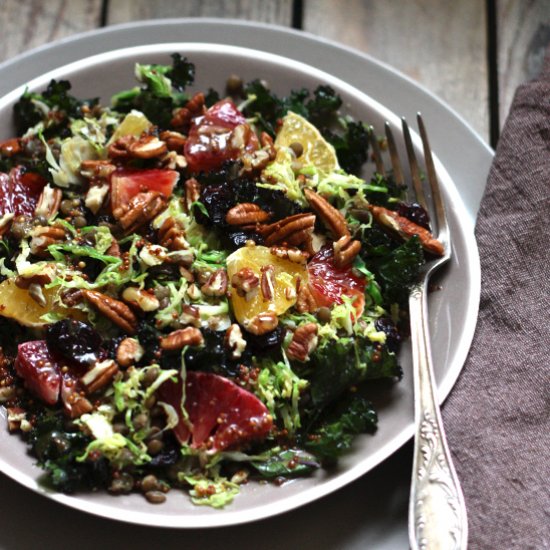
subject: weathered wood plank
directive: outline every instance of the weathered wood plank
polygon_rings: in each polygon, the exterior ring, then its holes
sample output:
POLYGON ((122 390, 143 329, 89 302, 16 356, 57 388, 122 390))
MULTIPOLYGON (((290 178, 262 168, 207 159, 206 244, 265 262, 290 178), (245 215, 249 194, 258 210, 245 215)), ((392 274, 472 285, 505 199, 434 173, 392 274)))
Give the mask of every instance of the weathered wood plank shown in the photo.
POLYGON ((69 35, 98 27, 101 19, 102 0, 1 0, 0 7, 0 62, 17 54, 46 43, 69 35))
POLYGON ((108 24, 144 19, 176 17, 219 17, 245 19, 249 19, 269 23, 274 23, 287 26, 291 24, 292 10, 292 0, 188 0, 184 2, 171 0, 118 0, 109 2, 107 17, 108 24))
POLYGON ((497 14, 497 44, 498 52, 499 112, 501 126, 505 121, 516 89, 519 84, 535 77, 541 68, 545 51, 550 43, 550 2, 543 0, 518 1, 514 0, 497 0, 496 4, 497 14))
POLYGON ((479 0, 461 0, 457 2, 442 2, 438 0, 418 0, 403 2, 389 2, 385 0, 305 0, 304 29, 359 49, 395 67, 422 84, 447 102, 465 118, 480 134, 483 138, 488 139, 489 123, 486 47, 486 22, 485 3, 479 0))

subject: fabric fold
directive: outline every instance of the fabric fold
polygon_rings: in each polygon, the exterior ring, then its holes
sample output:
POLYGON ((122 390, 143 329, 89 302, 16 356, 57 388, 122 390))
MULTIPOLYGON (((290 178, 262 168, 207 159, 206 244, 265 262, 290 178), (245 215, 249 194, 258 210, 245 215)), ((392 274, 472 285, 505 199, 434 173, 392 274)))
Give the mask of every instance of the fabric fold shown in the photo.
POLYGON ((550 283, 550 49, 543 70, 537 79, 519 87, 500 138, 476 225, 476 236, 480 252, 482 280, 480 310, 476 333, 465 367, 444 407, 445 426, 467 502, 470 534, 469 548, 538 549, 550 547, 550 283))

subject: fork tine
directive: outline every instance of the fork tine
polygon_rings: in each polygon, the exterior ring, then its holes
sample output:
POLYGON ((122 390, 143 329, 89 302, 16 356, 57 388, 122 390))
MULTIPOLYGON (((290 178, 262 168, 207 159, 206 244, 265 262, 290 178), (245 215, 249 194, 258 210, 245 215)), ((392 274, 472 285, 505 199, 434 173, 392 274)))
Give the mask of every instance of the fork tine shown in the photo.
POLYGON ((447 248, 448 232, 448 228, 444 205, 441 194, 428 137, 423 120, 420 113, 417 113, 417 121, 423 146, 426 169, 427 176, 430 186, 437 222, 438 238, 447 248))
POLYGON ((392 131, 389 122, 385 121, 385 132, 388 144, 388 148, 390 155, 391 164, 392 164, 393 177, 396 184, 403 187, 405 183, 400 161, 392 131))
POLYGON ((379 143, 374 131, 374 129, 371 125, 369 133, 369 139, 371 146, 372 150, 372 154, 375 164, 376 168, 376 172, 383 176, 386 175, 383 161, 380 150, 379 143))
POLYGON ((414 150, 408 125, 405 118, 403 116, 402 121, 403 133, 407 152, 412 180, 417 202, 427 211, 427 205, 420 176, 420 173, 414 150))

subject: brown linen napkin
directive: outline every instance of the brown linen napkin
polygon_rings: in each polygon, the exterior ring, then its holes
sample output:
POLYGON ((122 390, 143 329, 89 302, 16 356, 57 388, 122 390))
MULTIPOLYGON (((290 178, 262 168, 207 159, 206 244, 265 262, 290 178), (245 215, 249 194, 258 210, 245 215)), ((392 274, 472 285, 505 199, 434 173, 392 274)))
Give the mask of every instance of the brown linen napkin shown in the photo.
POLYGON ((548 328, 550 315, 550 48, 543 70, 538 79, 519 87, 497 148, 478 218, 476 232, 481 261, 482 282, 479 320, 472 347, 465 367, 444 408, 445 426, 465 495, 470 528, 469 549, 550 549, 550 336, 548 328))

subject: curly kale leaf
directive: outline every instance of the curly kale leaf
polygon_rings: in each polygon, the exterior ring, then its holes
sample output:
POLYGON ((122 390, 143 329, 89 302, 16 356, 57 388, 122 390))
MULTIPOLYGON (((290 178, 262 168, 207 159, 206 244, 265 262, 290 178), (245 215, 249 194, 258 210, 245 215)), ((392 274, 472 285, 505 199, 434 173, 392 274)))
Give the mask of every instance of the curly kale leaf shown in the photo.
POLYGON ((254 100, 242 110, 246 117, 255 117, 257 126, 274 136, 277 120, 283 117, 290 111, 300 115, 314 123, 322 126, 330 122, 329 118, 337 112, 342 103, 341 99, 330 86, 319 86, 313 93, 313 99, 308 99, 310 95, 307 89, 293 90, 288 96, 280 97, 269 90, 261 80, 256 79, 246 85, 244 91, 249 98, 254 96, 254 100))
POLYGON ((397 184, 392 175, 385 176, 375 173, 369 182, 365 185, 363 189, 365 197, 370 204, 381 206, 391 209, 395 209, 396 199, 403 200, 406 195, 406 186, 397 184))
POLYGON ((328 129, 323 129, 323 135, 328 142, 332 144, 335 149, 341 168, 346 172, 355 174, 359 171, 368 158, 368 153, 369 133, 367 127, 361 122, 352 120, 348 118, 340 120, 343 126, 343 132, 338 133, 328 129))
POLYGON ((83 107, 91 108, 98 103, 98 98, 87 100, 79 100, 67 92, 72 88, 70 82, 63 80, 51 80, 46 89, 41 94, 37 93, 25 92, 20 99, 14 106, 14 118, 17 131, 20 136, 43 120, 46 129, 44 135, 48 137, 67 128, 69 123, 69 118, 83 118, 83 107), (52 111, 56 112, 56 116, 51 116, 52 111))
POLYGON ((255 99, 243 108, 243 114, 247 117, 256 117, 256 125, 260 130, 265 131, 274 137, 277 119, 283 116, 282 99, 268 89, 262 81, 257 79, 248 83, 244 88, 244 92, 249 98, 254 97, 255 99))
POLYGON ((124 113, 129 112, 133 109, 140 111, 152 122, 164 128, 168 126, 172 117, 173 101, 170 96, 161 96, 150 90, 137 88, 114 95, 112 99, 116 110, 124 113))
POLYGON ((375 349, 374 343, 362 336, 342 337, 335 341, 330 341, 316 349, 311 358, 312 372, 309 378, 311 402, 315 410, 321 409, 341 396, 349 387, 368 379, 393 378, 401 376, 401 368, 398 366, 396 356, 385 348, 375 349))
POLYGON ((357 396, 350 400, 343 400, 339 407, 325 420, 320 422, 319 426, 307 437, 305 448, 319 459, 325 463, 334 463, 339 456, 350 448, 356 435, 363 433, 373 433, 377 426, 377 415, 370 402, 362 397, 357 396))
POLYGON ((252 461, 251 464, 263 478, 269 479, 273 479, 280 476, 287 477, 295 477, 309 474, 320 466, 315 456, 301 449, 284 449, 276 448, 270 451, 266 460, 262 460, 252 461))
POLYGON ((136 109, 144 113, 149 120, 160 127, 165 128, 169 126, 172 116, 173 109, 179 107, 185 103, 188 98, 183 89, 194 82, 195 66, 179 54, 176 53, 172 55, 173 62, 171 66, 155 64, 146 65, 136 64, 136 75, 142 86, 123 91, 113 96, 112 101, 116 111, 127 112, 136 109))
POLYGON ((394 303, 405 304, 408 298, 409 291, 418 280, 421 269, 425 262, 423 251, 419 240, 417 236, 413 236, 410 240, 401 245, 382 256, 367 258, 366 264, 369 270, 373 272, 383 288, 383 293, 388 303, 394 303))
POLYGON ((186 87, 193 84, 195 76, 195 65, 189 61, 186 57, 182 57, 178 52, 171 55, 172 59, 172 67, 166 72, 166 76, 170 79, 174 88, 180 92, 184 91, 186 87))
POLYGON ((314 98, 307 103, 307 109, 309 113, 309 118, 315 123, 320 123, 323 127, 330 118, 337 113, 342 104, 342 99, 335 91, 333 88, 327 85, 321 85, 313 92, 314 98))
POLYGON ((344 170, 349 173, 357 173, 367 159, 368 153, 368 129, 362 122, 357 122, 349 118, 338 119, 337 115, 342 103, 341 97, 329 85, 320 85, 314 90, 312 99, 306 89, 292 91, 288 97, 280 97, 269 90, 261 80, 256 79, 246 85, 244 91, 249 98, 254 97, 242 110, 246 117, 254 117, 258 128, 274 136, 278 120, 286 115, 288 111, 297 113, 310 121, 319 128, 323 135, 335 148, 339 163, 344 170), (333 130, 336 125, 339 129, 333 130))
POLYGON ((220 95, 215 89, 211 88, 210 87, 205 95, 205 104, 208 108, 215 104, 216 103, 221 99, 220 95))
POLYGON ((107 487, 111 476, 107 461, 102 458, 79 463, 76 459, 84 453, 91 439, 79 431, 67 431, 64 426, 64 420, 61 413, 46 412, 39 414, 29 436, 28 442, 39 463, 47 471, 47 480, 55 489, 66 493, 70 493, 83 489, 94 489, 107 487))

